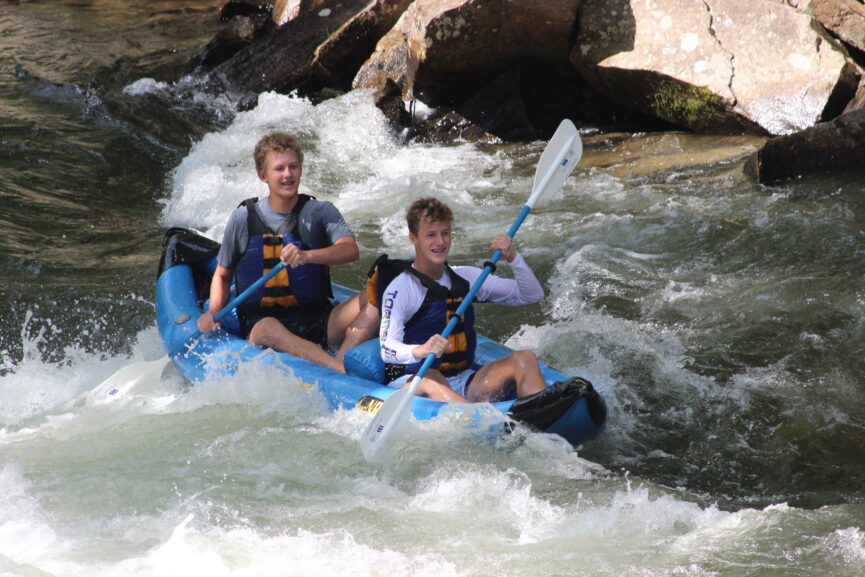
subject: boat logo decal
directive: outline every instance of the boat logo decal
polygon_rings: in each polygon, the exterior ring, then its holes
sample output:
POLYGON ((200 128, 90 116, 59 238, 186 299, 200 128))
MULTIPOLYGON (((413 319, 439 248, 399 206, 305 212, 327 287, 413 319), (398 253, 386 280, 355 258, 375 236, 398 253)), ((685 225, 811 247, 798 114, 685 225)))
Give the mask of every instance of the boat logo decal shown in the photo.
POLYGON ((384 401, 372 396, 366 395, 357 402, 356 407, 373 414, 376 414, 384 403, 384 401))

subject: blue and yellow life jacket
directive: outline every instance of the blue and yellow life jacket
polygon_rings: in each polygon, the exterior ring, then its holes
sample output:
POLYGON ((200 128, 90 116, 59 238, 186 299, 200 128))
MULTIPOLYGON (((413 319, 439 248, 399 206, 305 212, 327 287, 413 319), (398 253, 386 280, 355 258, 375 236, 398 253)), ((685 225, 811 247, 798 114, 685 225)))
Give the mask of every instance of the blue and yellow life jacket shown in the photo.
MULTIPOLYGON (((255 292, 242 304, 238 306, 238 313, 243 317, 273 316, 279 318, 291 313, 299 307, 310 308, 324 307, 332 296, 329 268, 324 265, 310 263, 294 267, 286 267, 255 292)), ((314 197, 300 193, 297 204, 292 211, 297 217, 289 230, 273 232, 265 226, 255 209, 258 198, 247 199, 239 206, 245 206, 247 210, 248 245, 235 271, 235 284, 238 295, 279 263, 282 248, 291 242, 303 250, 311 249, 301 241, 298 229, 302 207, 314 197)))
MULTIPOLYGON (((381 311, 385 297, 384 291, 390 282, 404 271, 416 277, 427 290, 424 300, 415 314, 406 322, 403 343, 414 345, 424 344, 433 335, 442 333, 470 289, 470 284, 445 263, 445 270, 450 279, 452 288, 448 289, 411 266, 413 261, 394 259, 381 255, 375 262, 368 275, 367 294, 369 301, 381 311)), ((443 355, 435 360, 432 366, 447 376, 452 376, 470 367, 474 359, 477 341, 474 323, 474 308, 470 305, 449 336, 449 347, 443 355)), ((384 364, 388 382, 402 375, 418 372, 423 361, 406 365, 390 363, 384 364)))

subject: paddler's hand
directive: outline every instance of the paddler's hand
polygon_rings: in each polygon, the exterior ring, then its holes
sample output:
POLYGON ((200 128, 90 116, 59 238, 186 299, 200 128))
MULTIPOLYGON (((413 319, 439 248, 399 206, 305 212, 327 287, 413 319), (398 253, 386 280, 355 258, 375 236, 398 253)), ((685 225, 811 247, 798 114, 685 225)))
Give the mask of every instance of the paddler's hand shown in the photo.
POLYGON ((289 266, 293 268, 298 266, 307 264, 309 260, 309 256, 307 252, 302 250, 293 244, 290 243, 285 245, 281 253, 281 260, 285 266, 289 266))
POLYGON ((198 329, 203 333, 211 332, 220 328, 222 324, 218 322, 214 322, 214 314, 209 311, 202 314, 197 320, 197 325, 198 329))
POLYGON ((411 351, 415 358, 422 359, 433 353, 436 357, 440 357, 446 350, 449 344, 448 340, 438 334, 431 336, 425 344, 415 346, 411 351))
POLYGON ((495 236, 491 243, 490 247, 493 251, 498 250, 502 250, 502 255, 508 263, 512 262, 516 256, 517 252, 513 244, 513 239, 506 234, 502 233, 495 236))

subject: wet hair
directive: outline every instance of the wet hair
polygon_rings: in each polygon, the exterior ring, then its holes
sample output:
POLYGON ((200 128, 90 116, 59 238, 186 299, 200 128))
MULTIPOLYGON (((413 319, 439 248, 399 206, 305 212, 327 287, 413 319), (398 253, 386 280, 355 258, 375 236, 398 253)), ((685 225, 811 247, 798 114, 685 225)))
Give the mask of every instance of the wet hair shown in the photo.
POLYGON ((417 235, 419 228, 422 223, 444 223, 450 225, 453 221, 453 214, 450 208, 446 204, 435 198, 431 197, 426 197, 414 201, 408 208, 406 212, 406 220, 410 233, 417 235))
POLYGON ((299 141, 294 137, 286 133, 280 132, 276 132, 267 135, 260 139, 255 148, 254 153, 254 158, 256 171, 260 173, 265 169, 265 164, 268 153, 273 152, 278 152, 293 151, 302 165, 303 161, 303 152, 299 141))

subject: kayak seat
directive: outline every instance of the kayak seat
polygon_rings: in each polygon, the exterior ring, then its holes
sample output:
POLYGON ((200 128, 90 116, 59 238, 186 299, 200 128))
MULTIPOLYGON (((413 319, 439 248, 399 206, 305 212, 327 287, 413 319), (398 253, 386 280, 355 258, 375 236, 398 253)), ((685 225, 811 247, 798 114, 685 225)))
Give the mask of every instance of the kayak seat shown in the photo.
POLYGON ((378 338, 374 338, 363 343, 347 351, 344 357, 344 365, 347 373, 352 376, 361 378, 383 384, 385 383, 385 366, 380 353, 380 343, 378 338))

